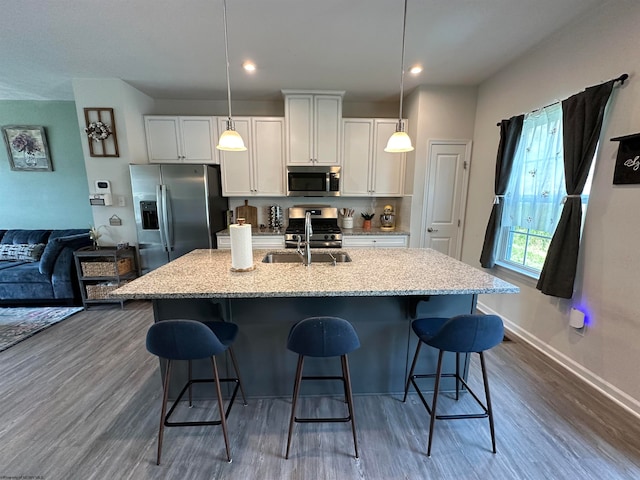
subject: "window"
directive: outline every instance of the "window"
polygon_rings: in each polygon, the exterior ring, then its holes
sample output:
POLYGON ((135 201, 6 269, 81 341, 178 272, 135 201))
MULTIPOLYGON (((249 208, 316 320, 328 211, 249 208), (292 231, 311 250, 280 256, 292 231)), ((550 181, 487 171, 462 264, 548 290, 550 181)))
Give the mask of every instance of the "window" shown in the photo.
POLYGON ((520 140, 514 158, 513 168, 505 196, 500 201, 504 202, 502 226, 498 241, 498 264, 531 276, 538 277, 543 266, 548 248, 562 211, 564 197, 566 193, 565 184, 562 139, 562 109, 559 103, 525 115, 520 140))

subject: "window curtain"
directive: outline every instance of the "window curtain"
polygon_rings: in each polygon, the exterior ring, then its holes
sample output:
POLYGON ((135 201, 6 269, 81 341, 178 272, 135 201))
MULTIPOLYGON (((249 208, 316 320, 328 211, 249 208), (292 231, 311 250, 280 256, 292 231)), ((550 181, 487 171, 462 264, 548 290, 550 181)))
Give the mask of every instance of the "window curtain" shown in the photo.
POLYGON ((511 176, 505 193, 502 226, 519 227, 536 231, 551 232, 555 230, 562 208, 562 202, 565 192, 563 159, 562 112, 561 104, 558 103, 525 115, 521 136, 514 158, 511 176))
POLYGON ((563 138, 566 196, 561 216, 551 242, 537 286, 544 294, 564 298, 572 298, 578 258, 582 218, 582 201, 580 196, 584 188, 599 139, 606 106, 616 79, 603 84, 587 88, 585 91, 572 96, 562 102, 563 120, 563 138))
POLYGON ((503 203, 499 200, 505 195, 512 169, 514 157, 522 130, 524 118, 524 115, 519 115, 506 120, 502 120, 500 126, 500 140, 498 148, 494 185, 495 198, 494 202, 487 226, 482 250, 480 260, 482 267, 487 268, 492 268, 495 264, 495 251, 496 241, 500 231, 501 227, 503 208, 503 203))

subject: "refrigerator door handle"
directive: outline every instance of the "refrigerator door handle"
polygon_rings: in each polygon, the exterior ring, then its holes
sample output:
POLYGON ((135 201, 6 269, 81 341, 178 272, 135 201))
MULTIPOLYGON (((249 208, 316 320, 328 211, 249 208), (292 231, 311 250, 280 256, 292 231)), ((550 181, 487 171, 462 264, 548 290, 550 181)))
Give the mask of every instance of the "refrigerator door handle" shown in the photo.
POLYGON ((166 198, 163 192, 164 190, 164 185, 156 184, 156 200, 160 214, 158 217, 159 223, 159 227, 160 241, 163 249, 166 253, 168 251, 167 247, 167 243, 165 237, 165 213, 164 199, 166 198))
POLYGON ((171 234, 172 230, 172 217, 171 206, 168 200, 168 196, 167 194, 168 190, 166 185, 163 185, 161 190, 162 196, 162 209, 163 223, 166 251, 169 252, 174 250, 173 243, 173 239, 171 234))

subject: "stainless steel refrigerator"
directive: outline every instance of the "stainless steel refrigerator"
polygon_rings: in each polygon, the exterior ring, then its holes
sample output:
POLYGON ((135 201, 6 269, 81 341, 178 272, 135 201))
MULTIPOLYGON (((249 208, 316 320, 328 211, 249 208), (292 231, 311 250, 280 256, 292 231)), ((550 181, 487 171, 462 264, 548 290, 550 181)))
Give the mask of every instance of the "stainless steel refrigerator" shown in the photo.
POLYGON ((217 248, 216 232, 226 228, 226 212, 228 208, 228 200, 221 195, 221 185, 219 165, 193 165, 153 164, 151 165, 130 165, 130 170, 141 270, 144 274, 195 249, 202 248, 217 248))

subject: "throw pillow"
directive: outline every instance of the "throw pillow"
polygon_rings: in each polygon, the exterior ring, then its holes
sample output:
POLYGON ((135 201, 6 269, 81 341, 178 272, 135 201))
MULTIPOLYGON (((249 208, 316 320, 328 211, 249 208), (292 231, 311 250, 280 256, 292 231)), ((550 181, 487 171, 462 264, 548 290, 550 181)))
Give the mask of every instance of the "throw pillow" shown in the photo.
POLYGON ((39 244, 0 244, 0 260, 18 260, 31 262, 35 262, 39 261, 46 245, 41 243, 39 244))

